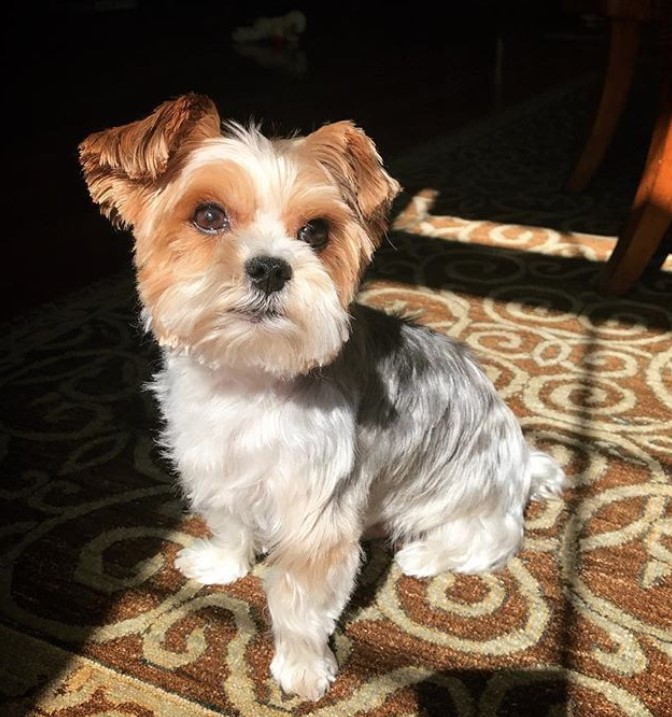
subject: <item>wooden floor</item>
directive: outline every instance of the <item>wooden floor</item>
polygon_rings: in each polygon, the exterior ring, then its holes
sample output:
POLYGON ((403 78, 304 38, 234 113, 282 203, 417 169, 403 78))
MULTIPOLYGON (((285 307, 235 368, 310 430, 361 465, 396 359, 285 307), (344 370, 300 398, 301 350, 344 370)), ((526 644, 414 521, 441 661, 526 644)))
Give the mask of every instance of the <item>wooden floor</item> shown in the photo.
POLYGON ((302 4, 261 3, 245 5, 246 10, 221 10, 222 3, 162 2, 155 1, 126 10, 93 12, 94 3, 53 3, 47 22, 32 26, 25 16, 16 23, 17 31, 32 33, 10 74, 16 103, 4 115, 12 121, 9 143, 9 210, 4 239, 12 260, 4 262, 2 320, 22 313, 130 264, 130 241, 126 235, 114 232, 89 201, 77 164, 77 144, 90 132, 139 118, 165 99, 190 90, 209 94, 217 103, 223 117, 244 121, 254 117, 270 132, 309 131, 327 121, 352 118, 374 138, 384 158, 475 121, 602 66, 606 48, 605 29, 553 8, 554 3, 509 2, 497 3, 475 0, 468 11, 437 17, 417 14, 414 10, 365 11, 353 3, 333 4, 336 10, 315 12, 306 3, 306 29, 296 47, 262 45, 236 47, 229 37, 236 26, 249 23, 258 14, 279 14, 302 4), (544 4, 544 12, 530 9, 544 4))

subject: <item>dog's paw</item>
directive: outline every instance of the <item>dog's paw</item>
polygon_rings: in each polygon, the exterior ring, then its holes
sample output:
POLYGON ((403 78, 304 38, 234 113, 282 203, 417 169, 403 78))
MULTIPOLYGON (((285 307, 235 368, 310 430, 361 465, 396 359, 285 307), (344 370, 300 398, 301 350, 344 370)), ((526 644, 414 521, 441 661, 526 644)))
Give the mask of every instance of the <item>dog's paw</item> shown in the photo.
POLYGON ((306 700, 317 701, 322 697, 334 680, 337 672, 337 665, 335 657, 329 648, 325 648, 324 655, 306 654, 308 655, 287 654, 277 652, 271 664, 271 673, 285 693, 296 695, 306 700))
POLYGON ((420 541, 410 543, 398 551, 395 555, 395 560, 402 572, 406 575, 419 578, 435 576, 441 571, 437 559, 436 552, 429 549, 427 545, 420 541))
POLYGON ((246 556, 242 556, 221 547, 209 540, 202 539, 179 551, 175 564, 182 574, 205 585, 217 584, 222 585, 231 583, 245 576, 249 572, 250 564, 246 556))

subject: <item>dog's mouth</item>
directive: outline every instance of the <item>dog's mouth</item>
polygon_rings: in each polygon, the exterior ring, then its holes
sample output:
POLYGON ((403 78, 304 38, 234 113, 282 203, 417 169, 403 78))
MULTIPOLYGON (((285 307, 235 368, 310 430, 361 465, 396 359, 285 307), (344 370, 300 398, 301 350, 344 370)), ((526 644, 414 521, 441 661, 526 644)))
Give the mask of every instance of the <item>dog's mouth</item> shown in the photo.
POLYGON ((249 311, 243 315, 251 323, 255 324, 273 321, 281 319, 285 317, 284 313, 276 309, 267 309, 263 310, 259 310, 249 311))
POLYGON ((248 323, 256 324, 275 321, 286 317, 286 313, 278 301, 271 299, 257 299, 243 306, 237 307, 234 311, 235 314, 248 323))

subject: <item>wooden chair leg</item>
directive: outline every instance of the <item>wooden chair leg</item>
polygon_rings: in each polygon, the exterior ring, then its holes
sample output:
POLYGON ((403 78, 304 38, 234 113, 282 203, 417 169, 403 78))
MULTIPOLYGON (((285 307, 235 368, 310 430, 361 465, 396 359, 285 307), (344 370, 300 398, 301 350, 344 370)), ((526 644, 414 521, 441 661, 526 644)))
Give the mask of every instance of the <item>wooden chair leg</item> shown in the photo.
POLYGON ((572 174, 565 187, 568 192, 577 192, 585 189, 600 165, 613 137, 630 90, 635 69, 641 32, 641 21, 634 19, 610 18, 610 51, 601 98, 599 103, 588 139, 572 174))
POLYGON ((659 249, 672 222, 672 81, 665 77, 660 105, 645 166, 628 220, 607 263, 601 282, 601 288, 605 293, 620 294, 627 292, 644 273, 659 249))

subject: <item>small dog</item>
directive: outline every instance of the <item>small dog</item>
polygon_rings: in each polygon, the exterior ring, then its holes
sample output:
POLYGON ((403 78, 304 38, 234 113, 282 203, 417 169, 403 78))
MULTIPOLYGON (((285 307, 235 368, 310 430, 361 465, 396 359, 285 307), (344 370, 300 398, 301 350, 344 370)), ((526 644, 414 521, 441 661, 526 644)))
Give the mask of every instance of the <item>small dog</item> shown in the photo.
POLYGON ((396 561, 404 574, 421 577, 447 570, 471 573, 497 569, 518 551, 523 536, 523 512, 528 500, 561 493, 565 476, 551 457, 528 448, 517 421, 464 346, 450 338, 354 302, 360 280, 385 232, 391 203, 401 188, 386 172, 373 141, 350 121, 328 124, 306 136, 268 140, 256 127, 222 122, 211 99, 193 93, 162 104, 146 119, 91 135, 79 145, 81 165, 91 197, 117 226, 133 227, 138 288, 145 324, 163 349, 164 366, 152 384, 166 422, 162 440, 177 469, 190 507, 204 518, 213 536, 180 551, 176 564, 184 575, 205 584, 227 584, 246 575, 256 554, 267 554, 266 590, 275 641, 271 672, 285 691, 313 701, 321 697, 335 677, 337 664, 327 642, 352 592, 361 559, 360 541, 368 531, 383 529, 397 548, 396 561))

